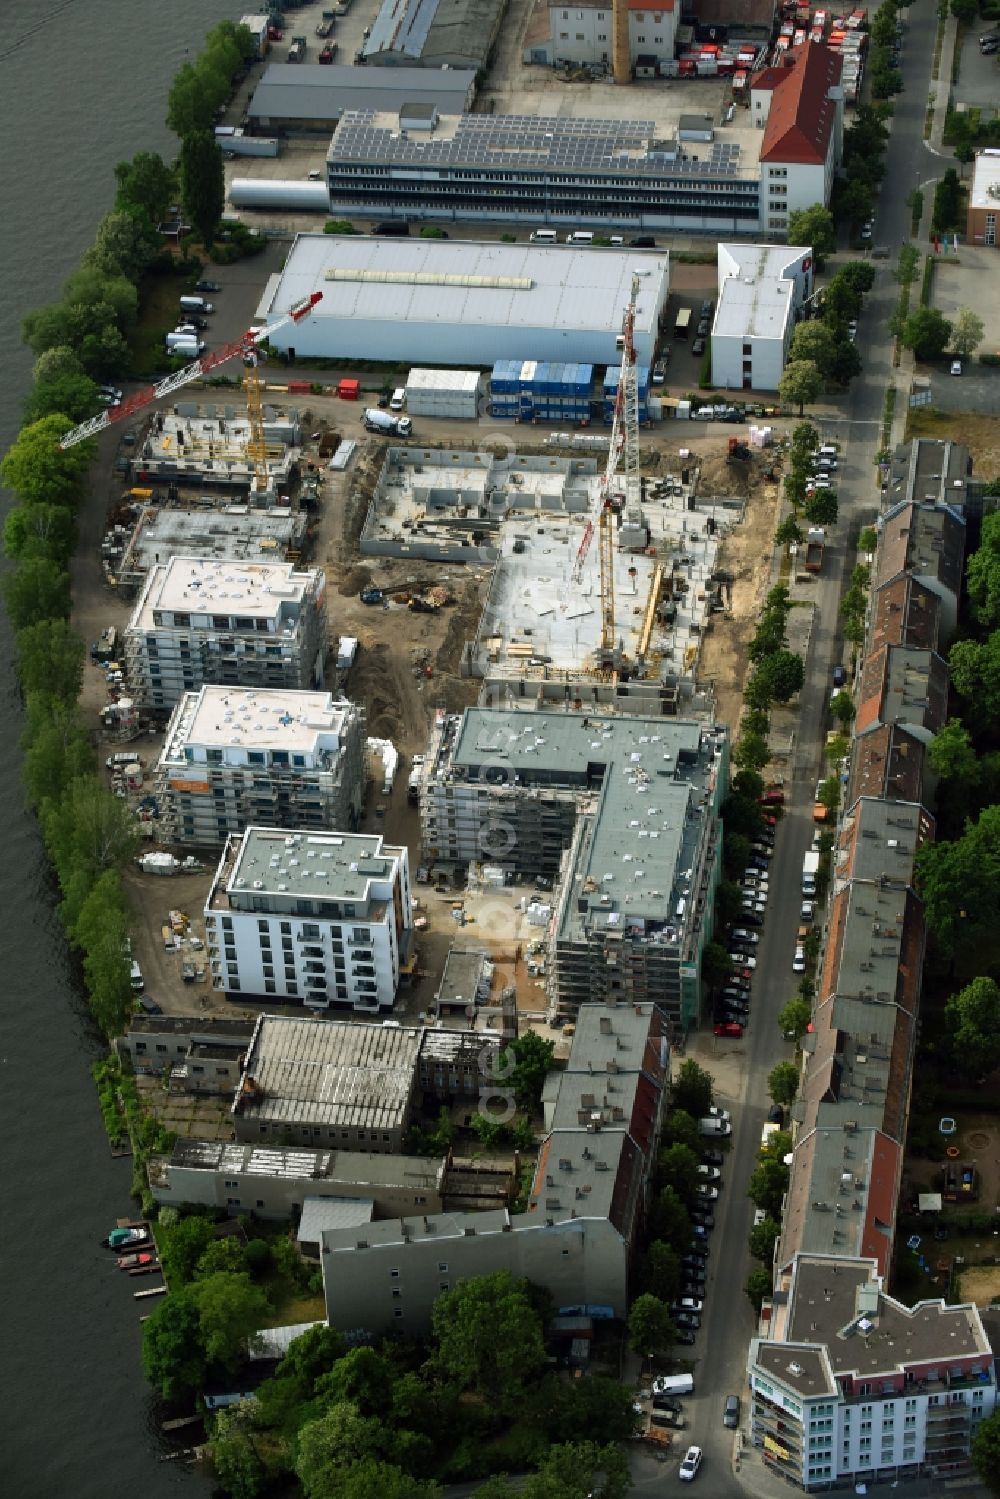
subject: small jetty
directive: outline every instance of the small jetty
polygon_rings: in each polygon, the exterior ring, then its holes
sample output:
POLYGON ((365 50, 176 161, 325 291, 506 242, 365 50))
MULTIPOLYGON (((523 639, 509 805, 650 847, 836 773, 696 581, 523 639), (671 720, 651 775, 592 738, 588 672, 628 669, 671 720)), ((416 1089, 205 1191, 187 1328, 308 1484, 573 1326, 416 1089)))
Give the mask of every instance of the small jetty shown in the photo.
POLYGON ((135 1291, 132 1297, 137 1300, 153 1298, 167 1294, 167 1285, 161 1285, 156 1287, 135 1291))

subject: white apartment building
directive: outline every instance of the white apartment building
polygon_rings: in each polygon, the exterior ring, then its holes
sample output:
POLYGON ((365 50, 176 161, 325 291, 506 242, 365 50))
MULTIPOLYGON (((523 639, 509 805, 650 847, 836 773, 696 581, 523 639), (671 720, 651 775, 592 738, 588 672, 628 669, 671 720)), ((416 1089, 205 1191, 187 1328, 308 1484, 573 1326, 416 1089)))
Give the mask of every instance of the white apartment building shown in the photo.
POLYGON ((761 1450, 766 1468, 808 1491, 883 1482, 899 1482, 928 1474, 944 1478, 964 1469, 979 1422, 993 1412, 997 1393, 992 1351, 976 1307, 927 1300, 909 1308, 886 1293, 874 1260, 800 1253, 782 1279, 767 1335, 754 1339, 750 1348, 751 1440, 761 1450))
POLYGON ((718 301, 711 335, 712 382, 718 389, 776 391, 782 375, 801 307, 813 290, 813 258, 811 248, 721 243, 717 246, 718 274, 718 301))
POLYGON ((810 41, 785 53, 782 64, 765 69, 753 76, 750 94, 751 125, 765 132, 760 151, 760 225, 762 232, 775 237, 785 236, 791 211, 829 202, 834 176, 842 155, 844 108, 840 56, 827 47, 810 41))
POLYGON ((135 697, 153 711, 172 708, 183 694, 206 683, 297 689, 322 687, 327 638, 325 576, 321 570, 297 571, 292 563, 243 563, 179 556, 151 568, 125 632, 125 653, 130 689, 135 697))
MULTIPOLYGON (((547 6, 537 8, 529 23, 524 49, 524 62, 539 64, 579 63, 589 65, 612 62, 614 26, 612 7, 608 0, 577 0, 571 5, 550 1, 547 6)), ((630 57, 633 68, 642 60, 656 63, 673 61, 675 55, 676 29, 680 7, 670 0, 655 5, 651 0, 628 0, 630 57)))
POLYGON ((228 842, 209 893, 204 914, 214 986, 228 994, 302 1004, 312 1010, 374 1013, 391 1008, 412 937, 412 899, 406 846, 385 846, 382 836, 332 832, 292 833, 274 827, 252 827, 228 842))
POLYGON ((353 828, 363 807, 365 776, 364 710, 327 692, 205 685, 182 696, 170 720, 155 775, 161 818, 170 842, 205 847, 217 845, 251 825, 273 825, 288 829, 353 828))

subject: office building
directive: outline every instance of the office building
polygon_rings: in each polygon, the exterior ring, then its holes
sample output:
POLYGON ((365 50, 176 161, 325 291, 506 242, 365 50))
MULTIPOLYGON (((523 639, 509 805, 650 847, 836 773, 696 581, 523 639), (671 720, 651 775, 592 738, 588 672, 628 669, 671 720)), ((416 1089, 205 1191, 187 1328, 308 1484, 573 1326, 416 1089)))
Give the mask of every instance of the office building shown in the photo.
POLYGON ((789 213, 818 204, 829 204, 834 177, 842 156, 844 99, 841 84, 842 59, 822 43, 809 41, 786 51, 778 64, 754 74, 750 86, 751 123, 764 134, 760 148, 760 229, 769 235, 783 236, 787 233, 789 213))
POLYGON ((712 384, 719 389, 776 391, 785 367, 794 331, 807 299, 812 296, 813 262, 811 247, 718 244, 718 299, 711 334, 712 384))

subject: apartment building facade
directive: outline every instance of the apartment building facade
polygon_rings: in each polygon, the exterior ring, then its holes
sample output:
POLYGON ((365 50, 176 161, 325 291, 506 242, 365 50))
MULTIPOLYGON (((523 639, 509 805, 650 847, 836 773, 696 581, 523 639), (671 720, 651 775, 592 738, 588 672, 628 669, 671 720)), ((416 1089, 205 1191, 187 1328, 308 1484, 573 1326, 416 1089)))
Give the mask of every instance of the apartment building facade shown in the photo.
POLYGON ((206 684, 287 689, 314 689, 322 686, 327 640, 325 577, 322 570, 297 571, 292 563, 242 563, 178 556, 151 568, 125 632, 125 656, 130 690, 151 712, 171 710, 184 693, 206 684))
POLYGON ((976 1307, 927 1300, 909 1308, 887 1293, 874 1261, 819 1254, 798 1256, 781 1278, 771 1332, 752 1341, 749 1369, 751 1439, 771 1472, 809 1492, 876 1482, 898 1484, 924 1475, 945 1479, 965 1466, 978 1425, 994 1411, 997 1391, 992 1352, 976 1307))
POLYGON ((365 730, 363 709, 330 693, 206 685, 182 696, 170 720, 155 775, 162 825, 170 842, 199 847, 217 846, 250 826, 280 826, 289 830, 355 828, 363 806, 365 782, 365 730))
POLYGON ((214 986, 228 994, 302 1004, 312 1010, 374 1013, 391 1009, 412 938, 413 918, 407 848, 385 844, 381 836, 328 832, 290 833, 283 829, 253 827, 228 840, 205 906, 206 935, 214 986))

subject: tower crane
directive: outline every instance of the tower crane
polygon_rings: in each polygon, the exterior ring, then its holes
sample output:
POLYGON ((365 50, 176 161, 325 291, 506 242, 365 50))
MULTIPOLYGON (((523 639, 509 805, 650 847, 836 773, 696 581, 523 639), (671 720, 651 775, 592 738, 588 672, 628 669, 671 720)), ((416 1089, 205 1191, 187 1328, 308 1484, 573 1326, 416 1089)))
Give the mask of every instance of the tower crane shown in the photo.
POLYGON ((96 435, 113 423, 131 417, 152 403, 169 395, 192 381, 236 357, 242 358, 246 370, 245 387, 249 426, 248 455, 254 471, 252 493, 264 494, 269 486, 263 416, 263 404, 259 365, 262 356, 257 345, 288 322, 298 323, 307 316, 322 298, 322 292, 317 291, 266 326, 246 330, 241 337, 217 350, 205 353, 184 368, 133 394, 116 407, 105 408, 102 412, 74 428, 61 439, 60 448, 66 449, 85 439, 96 435))
POLYGON ((588 518, 572 569, 573 582, 579 583, 596 525, 598 533, 601 606, 601 655, 605 658, 615 651, 614 540, 615 517, 623 508, 637 519, 641 510, 641 485, 639 462, 637 363, 634 337, 636 306, 640 277, 633 272, 629 297, 618 342, 622 352, 607 462, 598 493, 596 516, 588 518), (624 458, 623 473, 619 475, 619 461, 624 458))

